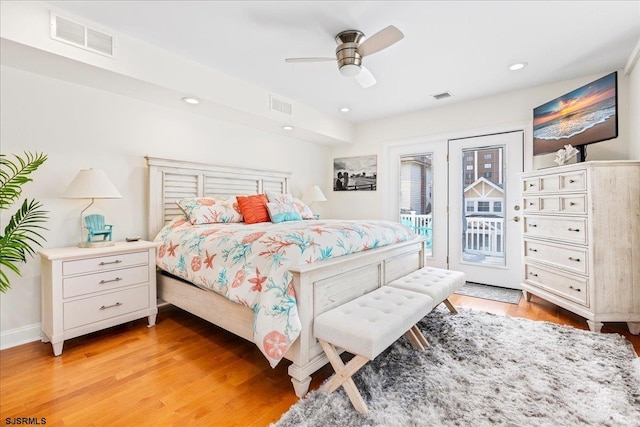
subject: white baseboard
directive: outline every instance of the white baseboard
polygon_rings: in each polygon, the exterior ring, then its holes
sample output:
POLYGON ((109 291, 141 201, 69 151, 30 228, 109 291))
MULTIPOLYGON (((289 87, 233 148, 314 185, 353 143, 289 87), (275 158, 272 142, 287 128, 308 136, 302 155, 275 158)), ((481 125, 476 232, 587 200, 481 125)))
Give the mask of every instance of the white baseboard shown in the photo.
POLYGON ((41 339, 41 324, 34 324, 10 330, 4 331, 0 333, 0 350, 2 350, 31 342, 38 341, 41 339))

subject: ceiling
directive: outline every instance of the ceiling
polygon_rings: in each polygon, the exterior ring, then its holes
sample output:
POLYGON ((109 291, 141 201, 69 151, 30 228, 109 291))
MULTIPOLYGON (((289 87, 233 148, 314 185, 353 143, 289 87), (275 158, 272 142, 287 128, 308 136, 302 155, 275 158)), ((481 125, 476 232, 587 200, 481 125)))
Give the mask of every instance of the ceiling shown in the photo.
POLYGON ((348 1, 50 1, 54 6, 89 20, 117 33, 122 33, 247 81, 333 116, 357 123, 490 95, 623 68, 640 37, 640 1, 348 1), (389 25, 396 25, 406 37, 392 47, 365 58, 363 63, 376 77, 378 84, 365 90, 351 78, 342 76, 334 62, 302 63, 284 63, 287 57, 335 56, 335 34, 346 29, 357 29, 370 36, 389 25), (526 61, 529 65, 520 71, 509 71, 509 64, 526 61), (449 91, 454 97, 438 101, 430 95, 449 91), (350 107, 348 114, 339 112, 340 107, 350 107))

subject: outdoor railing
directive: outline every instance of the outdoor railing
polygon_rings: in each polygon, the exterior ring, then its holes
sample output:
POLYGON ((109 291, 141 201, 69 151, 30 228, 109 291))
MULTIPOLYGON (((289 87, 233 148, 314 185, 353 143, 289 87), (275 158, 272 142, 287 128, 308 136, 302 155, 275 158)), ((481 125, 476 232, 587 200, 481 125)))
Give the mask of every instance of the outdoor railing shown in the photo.
POLYGON ((504 218, 498 218, 466 217, 466 228, 464 238, 465 246, 464 251, 472 251, 481 253, 486 255, 497 256, 504 256, 504 247, 503 232, 504 218))
MULTIPOLYGON (((464 232, 465 252, 471 251, 489 256, 504 256, 504 242, 503 238, 504 222, 503 218, 466 217, 466 228, 464 232)), ((418 234, 427 237, 427 248, 431 248, 432 242, 432 214, 417 214, 413 212, 400 214, 400 222, 410 227, 418 234)))

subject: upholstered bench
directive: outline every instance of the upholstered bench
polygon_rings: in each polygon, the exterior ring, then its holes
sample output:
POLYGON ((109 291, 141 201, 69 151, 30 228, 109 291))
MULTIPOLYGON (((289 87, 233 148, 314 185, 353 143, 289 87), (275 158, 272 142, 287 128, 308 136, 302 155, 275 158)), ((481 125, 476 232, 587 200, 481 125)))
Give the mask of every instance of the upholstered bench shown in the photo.
POLYGON ((361 413, 365 414, 369 411, 351 376, 369 361, 373 359, 404 334, 414 347, 422 350, 429 344, 415 324, 433 309, 433 300, 430 296, 393 287, 385 286, 332 309, 317 316, 314 321, 314 333, 335 371, 334 375, 319 388, 329 394, 342 385, 356 410, 361 413), (336 349, 341 348, 355 355, 345 366, 336 349))
POLYGON ((465 273, 456 271, 428 267, 424 267, 389 283, 388 286, 408 290, 430 296, 434 301, 434 307, 443 302, 453 314, 458 312, 447 298, 456 291, 462 288, 466 281, 466 277, 465 273))

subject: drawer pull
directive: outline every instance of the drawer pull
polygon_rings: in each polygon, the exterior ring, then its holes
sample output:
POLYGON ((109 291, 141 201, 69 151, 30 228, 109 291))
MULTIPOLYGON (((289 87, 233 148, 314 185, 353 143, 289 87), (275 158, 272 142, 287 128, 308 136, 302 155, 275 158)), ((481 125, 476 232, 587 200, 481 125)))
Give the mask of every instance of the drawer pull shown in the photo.
POLYGON ((533 187, 536 185, 533 183, 529 183, 529 187, 533 187))
POLYGON ((575 183, 575 180, 573 179, 569 179, 569 183, 571 184, 575 183))
POLYGON ((123 280, 121 277, 116 277, 115 279, 107 280, 102 280, 98 283, 100 284, 104 284, 112 282, 117 282, 123 280))
POLYGON ((569 231, 579 232, 581 230, 579 229, 568 228, 568 232, 569 231))
POLYGON ((569 202, 569 206, 574 206, 577 204, 574 202, 569 202))
POLYGON ((104 310, 110 308, 121 306, 124 303, 119 302, 115 302, 117 303, 107 306, 102 306, 101 305, 100 310, 104 310))
POLYGON ((529 226, 534 228, 537 227, 537 224, 530 224, 529 226))
POLYGON ((580 258, 576 258, 570 257, 568 259, 572 261, 580 262, 580 258))
POLYGON ((538 277, 538 274, 533 272, 528 273, 532 276, 537 277, 538 277))
POLYGON ((571 285, 569 285, 569 289, 576 290, 574 291, 581 292, 581 289, 579 288, 575 288, 571 285))
POLYGON ((534 248, 530 248, 529 251, 532 252, 538 252, 538 250, 534 248))
POLYGON ((534 203, 533 202, 529 202, 529 206, 534 206, 534 203))
POLYGON ((112 264, 118 264, 122 262, 121 260, 116 260, 114 261, 108 262, 104 262, 104 261, 99 263, 100 267, 101 266, 112 264))

